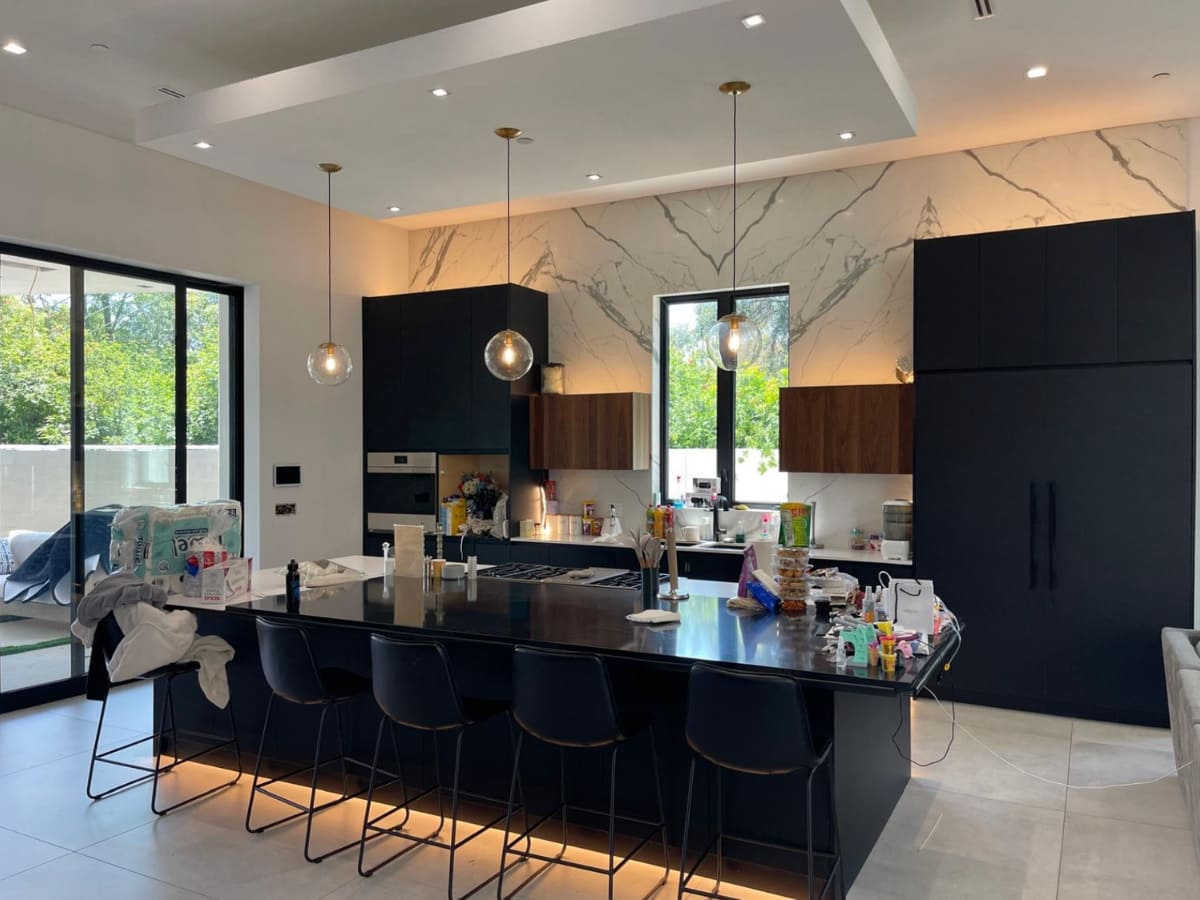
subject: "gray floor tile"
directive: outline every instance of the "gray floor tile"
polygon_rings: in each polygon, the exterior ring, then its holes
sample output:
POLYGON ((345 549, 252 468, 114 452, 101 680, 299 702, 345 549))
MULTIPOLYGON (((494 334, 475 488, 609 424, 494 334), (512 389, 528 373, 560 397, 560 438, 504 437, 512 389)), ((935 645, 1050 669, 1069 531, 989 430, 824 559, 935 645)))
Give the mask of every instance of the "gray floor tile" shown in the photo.
POLYGON ((202 896, 87 857, 72 853, 0 881, 0 896, 18 898, 36 898, 40 900, 77 900, 88 897, 118 897, 122 900, 194 900, 202 896))
MULTIPOLYGON (((3 717, 0 721, 0 776, 43 765, 48 762, 85 752, 91 752, 96 730, 95 723, 82 719, 58 714, 45 708, 39 707, 3 717)), ((110 730, 106 722, 104 746, 113 746, 138 737, 142 734, 115 726, 110 730)))
POLYGON ((1061 812, 948 792, 933 792, 911 783, 857 880, 852 898, 894 897, 909 900, 979 898, 1055 898, 1063 817, 1061 812))
POLYGON ((32 838, 4 828, 0 828, 0 879, 4 878, 62 856, 70 852, 64 848, 32 838))
POLYGON ((1073 740, 1095 743, 1105 743, 1136 747, 1141 749, 1174 752, 1170 730, 1088 720, 1074 720, 1073 740))
POLYGON ((1200 891, 1200 868, 1193 853, 1191 833, 1185 830, 1096 817, 1068 814, 1065 824, 1059 900, 1125 900, 1132 897, 1161 898, 1173 900, 1185 900, 1196 897, 1200 891))
MULTIPOLYGON (((926 767, 913 766, 912 778, 924 788, 952 791, 990 799, 1021 803, 1056 810, 1065 810, 1066 788, 1047 783, 1015 769, 987 751, 984 745, 1006 760, 1039 777, 1065 785, 1071 744, 1068 736, 1053 737, 975 725, 969 726, 973 738, 961 728, 957 729, 949 754, 942 762, 926 767)), ((950 722, 943 721, 914 721, 912 728, 912 759, 917 762, 930 762, 943 755, 951 735, 950 722)))
MULTIPOLYGON (((0 777, 0 826, 71 849, 79 849, 155 819, 150 809, 150 786, 141 785, 99 801, 90 801, 85 792, 89 754, 80 754, 0 777)), ((128 777, 126 770, 115 769, 110 781, 97 780, 97 784, 112 784, 115 780, 128 777)))
MULTIPOLYGON (((960 703, 955 703, 952 709, 957 720, 973 730, 977 728, 995 729, 1049 737, 1068 738, 1072 733, 1072 720, 1064 718, 1022 711, 1004 709, 960 703)), ((915 701, 912 707, 914 720, 921 722, 948 723, 948 714, 952 708, 949 698, 953 692, 947 691, 940 708, 933 699, 927 698, 915 701)))
MULTIPOLYGON (((1191 823, 1178 778, 1174 776, 1146 785, 1095 790, 1073 788, 1068 792, 1067 811, 1072 814, 1083 814, 1181 828, 1191 828, 1191 823)), ((1131 745, 1075 741, 1072 746, 1070 781, 1071 785, 1100 785, 1152 780, 1175 769, 1174 754, 1168 750, 1144 749, 1131 745)))

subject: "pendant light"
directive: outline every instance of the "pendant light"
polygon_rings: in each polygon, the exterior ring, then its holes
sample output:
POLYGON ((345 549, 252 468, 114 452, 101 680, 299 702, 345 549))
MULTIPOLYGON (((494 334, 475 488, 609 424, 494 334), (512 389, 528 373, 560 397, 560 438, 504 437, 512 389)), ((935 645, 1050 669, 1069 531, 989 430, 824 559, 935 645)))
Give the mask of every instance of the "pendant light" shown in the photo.
MULTIPOLYGON (((762 342, 761 331, 751 318, 736 312, 736 300, 734 312, 720 317, 707 334, 706 347, 710 359, 722 370, 733 371, 751 364, 757 359, 762 342)), ((733 149, 732 216, 733 244, 731 257, 732 287, 735 292, 737 288, 737 273, 736 254, 738 241, 737 222, 737 97, 750 89, 751 85, 743 81, 731 81, 719 85, 720 92, 733 98, 733 149)))
POLYGON ((319 163, 319 169, 327 174, 327 245, 328 277, 327 286, 328 340, 319 345, 308 357, 307 366, 310 377, 318 384, 332 386, 340 385, 349 379, 353 368, 352 360, 346 348, 333 342, 332 335, 332 175, 343 168, 337 163, 319 163))
MULTIPOLYGON (((533 350, 527 339, 517 331, 507 327, 493 336, 487 343, 484 349, 485 364, 492 375, 503 381, 517 381, 530 371, 533 361, 533 350)), ((506 207, 507 265, 507 283, 511 284, 511 142, 522 134, 520 128, 503 127, 495 129, 495 134, 506 142, 506 207)))

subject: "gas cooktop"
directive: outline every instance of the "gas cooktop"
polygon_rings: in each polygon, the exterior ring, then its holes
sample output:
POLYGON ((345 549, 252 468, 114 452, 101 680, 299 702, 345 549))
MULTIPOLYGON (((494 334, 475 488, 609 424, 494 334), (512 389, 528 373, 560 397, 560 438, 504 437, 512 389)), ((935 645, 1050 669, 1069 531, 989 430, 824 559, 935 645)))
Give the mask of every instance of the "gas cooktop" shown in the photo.
POLYGON ((485 577, 532 583, 554 583, 628 590, 641 589, 640 572, 610 568, 591 567, 584 569, 574 569, 547 565, 516 563, 506 563, 479 570, 479 577, 485 577))

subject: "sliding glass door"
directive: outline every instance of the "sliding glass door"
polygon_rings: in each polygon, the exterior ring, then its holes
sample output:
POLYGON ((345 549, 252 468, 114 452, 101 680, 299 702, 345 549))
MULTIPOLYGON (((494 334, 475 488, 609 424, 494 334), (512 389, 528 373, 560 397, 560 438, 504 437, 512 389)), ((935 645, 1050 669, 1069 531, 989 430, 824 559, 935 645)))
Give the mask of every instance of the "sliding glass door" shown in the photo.
POLYGON ((17 691, 72 676, 70 621, 71 582, 68 552, 66 578, 52 579, 53 567, 37 562, 47 551, 46 542, 71 520, 71 268, 66 265, 9 253, 0 253, 0 590, 15 600, 0 606, 0 691, 17 691), (66 603, 54 600, 56 592, 66 603), (30 603, 21 598, 33 594, 30 603))
POLYGON ((241 497, 241 290, 178 276, 0 244, 0 500, 0 711, 79 690, 88 655, 68 631, 85 584, 106 568, 110 518, 122 507, 241 497))

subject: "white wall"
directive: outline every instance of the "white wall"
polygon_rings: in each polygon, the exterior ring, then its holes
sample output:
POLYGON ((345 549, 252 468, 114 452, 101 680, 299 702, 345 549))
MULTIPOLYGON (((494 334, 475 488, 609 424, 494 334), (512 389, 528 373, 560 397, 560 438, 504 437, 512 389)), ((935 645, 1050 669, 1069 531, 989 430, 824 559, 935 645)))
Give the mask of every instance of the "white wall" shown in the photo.
MULTIPOLYGON (((0 237, 14 242, 69 251, 247 285, 246 509, 247 547, 259 566, 277 565, 291 557, 309 558, 361 551, 361 378, 355 377, 339 388, 319 387, 306 377, 306 355, 325 337, 325 207, 182 160, 5 107, 0 107, 0 170, 5 173, 0 210, 0 237), (271 488, 271 463, 300 463, 304 468, 304 485, 292 489, 271 488), (281 520, 272 515, 275 500, 296 501, 299 515, 281 520)), ((391 227, 348 213, 334 212, 334 336, 361 358, 360 296, 404 290, 408 269, 407 234, 391 227)), ((313 160, 313 179, 323 178, 313 160)), ((353 178, 351 170, 336 177, 353 178)))

